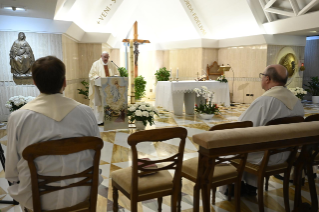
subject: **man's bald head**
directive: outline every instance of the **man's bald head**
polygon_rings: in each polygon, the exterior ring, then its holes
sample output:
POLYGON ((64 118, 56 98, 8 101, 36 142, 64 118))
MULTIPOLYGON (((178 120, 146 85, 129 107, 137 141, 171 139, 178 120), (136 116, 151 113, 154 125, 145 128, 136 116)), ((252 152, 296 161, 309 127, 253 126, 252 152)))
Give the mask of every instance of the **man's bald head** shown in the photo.
POLYGON ((274 83, 278 83, 278 84, 283 86, 287 83, 288 77, 288 73, 285 67, 279 64, 275 64, 277 65, 271 65, 266 68, 265 74, 268 76, 269 76, 270 80, 274 82, 274 83))

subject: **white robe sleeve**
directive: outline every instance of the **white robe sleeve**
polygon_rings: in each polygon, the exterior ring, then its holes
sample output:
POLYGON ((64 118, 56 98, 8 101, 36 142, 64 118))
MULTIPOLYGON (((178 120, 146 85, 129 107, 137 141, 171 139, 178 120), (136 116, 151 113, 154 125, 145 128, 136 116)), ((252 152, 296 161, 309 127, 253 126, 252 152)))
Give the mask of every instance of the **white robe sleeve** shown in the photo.
POLYGON ((98 63, 94 62, 89 73, 89 78, 90 80, 94 80, 99 77, 100 77, 99 74, 99 70, 96 64, 98 63))
POLYGON ((18 175, 19 173, 17 168, 20 158, 18 153, 17 144, 17 132, 16 134, 17 127, 12 125, 14 125, 14 121, 12 121, 9 116, 9 119, 7 127, 7 133, 8 137, 7 146, 5 167, 6 167, 5 173, 5 177, 8 181, 12 182, 15 181, 19 181, 18 175))

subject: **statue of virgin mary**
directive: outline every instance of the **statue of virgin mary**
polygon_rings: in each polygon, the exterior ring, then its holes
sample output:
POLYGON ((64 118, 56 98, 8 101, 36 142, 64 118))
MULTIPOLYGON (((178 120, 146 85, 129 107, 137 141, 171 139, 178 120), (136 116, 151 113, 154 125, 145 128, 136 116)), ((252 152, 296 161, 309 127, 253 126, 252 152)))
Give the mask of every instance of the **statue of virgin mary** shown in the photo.
POLYGON ((26 36, 23 32, 19 32, 18 38, 13 44, 10 51, 10 56, 11 74, 12 72, 14 78, 25 79, 23 78, 28 78, 32 77, 31 71, 31 67, 35 61, 34 55, 32 50, 30 46, 26 40, 26 36))

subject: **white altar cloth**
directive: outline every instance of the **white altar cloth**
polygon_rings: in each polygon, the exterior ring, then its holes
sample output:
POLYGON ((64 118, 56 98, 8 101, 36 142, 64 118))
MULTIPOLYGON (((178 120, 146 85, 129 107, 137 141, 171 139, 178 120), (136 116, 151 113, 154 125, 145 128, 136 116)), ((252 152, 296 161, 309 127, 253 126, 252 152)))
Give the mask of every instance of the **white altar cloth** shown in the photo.
MULTIPOLYGON (((201 88, 201 86, 206 86, 209 90, 214 92, 213 97, 213 102, 219 105, 223 104, 225 106, 230 106, 229 88, 228 83, 220 83, 222 82, 211 80, 213 81, 183 81, 177 82, 161 81, 157 81, 156 92, 155 106, 160 106, 166 109, 166 110, 174 112, 174 114, 178 115, 182 115, 183 111, 183 103, 185 100, 185 108, 187 114, 193 114, 194 105, 195 99, 195 94, 193 91, 194 88, 201 88)), ((198 104, 198 99, 196 101, 198 104)))

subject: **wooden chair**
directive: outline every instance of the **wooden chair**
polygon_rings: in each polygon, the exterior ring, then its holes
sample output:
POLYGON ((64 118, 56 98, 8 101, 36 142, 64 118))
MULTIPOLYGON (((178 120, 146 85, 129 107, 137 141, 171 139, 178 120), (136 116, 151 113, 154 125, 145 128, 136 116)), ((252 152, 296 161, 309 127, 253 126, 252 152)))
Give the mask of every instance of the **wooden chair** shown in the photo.
POLYGON ((91 212, 95 212, 96 208, 98 189, 99 170, 100 154, 104 142, 99 138, 95 137, 78 137, 76 138, 72 138, 49 141, 33 144, 24 149, 22 154, 24 159, 27 160, 30 169, 32 186, 33 206, 33 212, 42 212, 41 205, 40 196, 46 194, 57 191, 74 187, 87 186, 91 186, 91 192, 88 200, 73 206, 61 209, 50 210, 56 212, 68 212, 72 211, 91 212), (45 176, 37 174, 36 166, 34 161, 37 157, 52 155, 66 155, 75 153, 86 150, 91 149, 95 151, 94 160, 92 166, 86 170, 76 174, 64 176, 45 176), (63 186, 58 186, 46 185, 51 183, 69 179, 73 179, 74 178, 85 178, 79 182, 63 186))
POLYGON ((206 75, 207 80, 211 79, 215 80, 220 76, 224 74, 223 72, 219 72, 218 70, 220 66, 218 64, 215 60, 211 66, 210 67, 207 63, 206 73, 207 77, 206 75))
MULTIPOLYGON (((317 144, 314 148, 314 150, 312 156, 313 166, 319 165, 319 153, 318 155, 319 150, 319 146, 317 144)), ((307 117, 306 117, 304 121, 307 122, 315 121, 319 121, 319 114, 313 114, 315 115, 311 115, 307 117)))
MULTIPOLYGON (((246 161, 247 153, 226 158, 220 157, 216 157, 212 156, 209 158, 200 155, 199 158, 194 158, 187 160, 183 162, 182 175, 185 178, 195 183, 194 190, 194 211, 199 211, 199 193, 201 188, 198 186, 203 178, 205 176, 199 176, 197 171, 203 169, 210 170, 211 187, 213 192, 212 202, 215 204, 215 199, 216 187, 230 184, 235 183, 236 211, 240 211, 240 188, 242 175, 244 167, 246 161), (228 166, 227 164, 219 165, 223 162, 232 160, 237 158, 240 162, 240 167, 236 168, 229 164, 228 166), (208 160, 210 160, 210 167, 204 167, 208 160)), ((253 123, 250 121, 246 121, 244 122, 240 122, 228 123, 214 126, 208 131, 223 130, 228 129, 239 128, 252 127, 253 123)))
POLYGON ((138 202, 156 198, 158 199, 158 211, 161 211, 162 197, 164 196, 171 195, 171 211, 176 212, 177 210, 178 197, 180 192, 180 183, 182 163, 185 144, 185 140, 187 136, 187 132, 186 128, 177 127, 173 128, 169 128, 149 130, 137 132, 129 136, 128 143, 131 147, 132 151, 132 167, 128 167, 111 173, 113 190, 113 211, 118 212, 118 190, 120 190, 125 196, 131 200, 131 212, 138 212, 137 205, 138 202), (174 138, 180 138, 180 143, 178 153, 165 159, 150 161, 139 159, 138 156, 136 145, 141 142, 156 142, 168 140, 174 138), (170 164, 166 166, 153 169, 142 168, 149 165, 164 162, 170 162, 170 164), (172 177, 168 170, 175 170, 174 176, 172 177), (153 172, 158 172, 154 174, 145 176, 143 176, 153 172), (143 163, 139 165, 138 163, 143 163))
MULTIPOLYGON (((265 189, 267 192, 268 188, 268 183, 270 175, 280 174, 284 173, 284 179, 283 184, 284 196, 285 210, 290 212, 289 201, 289 195, 288 191, 289 185, 289 180, 291 168, 295 159, 298 148, 298 145, 293 147, 286 148, 280 149, 272 149, 265 151, 264 156, 260 165, 250 164, 252 163, 247 162, 245 166, 245 172, 247 172, 257 176, 258 181, 257 186, 259 211, 262 212, 264 211, 263 196, 263 188, 264 178, 266 178, 265 189), (268 165, 269 160, 270 156, 275 154, 282 153, 287 151, 291 152, 289 157, 285 163, 269 166, 268 165)), ((289 117, 281 118, 269 121, 266 126, 270 125, 274 125, 296 123, 304 121, 303 117, 295 116, 297 117, 289 117)), ((235 167, 239 165, 239 160, 233 160, 232 163, 235 167)))

